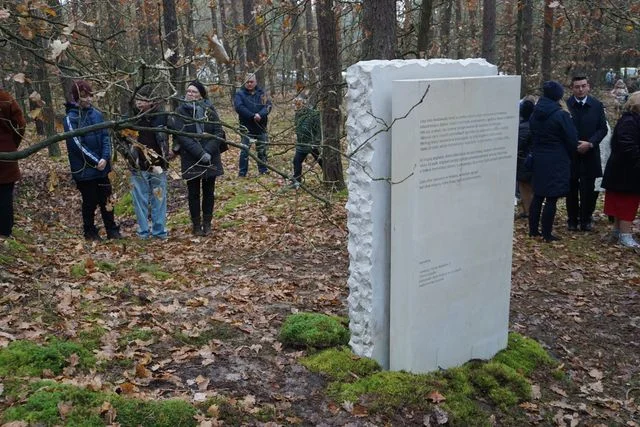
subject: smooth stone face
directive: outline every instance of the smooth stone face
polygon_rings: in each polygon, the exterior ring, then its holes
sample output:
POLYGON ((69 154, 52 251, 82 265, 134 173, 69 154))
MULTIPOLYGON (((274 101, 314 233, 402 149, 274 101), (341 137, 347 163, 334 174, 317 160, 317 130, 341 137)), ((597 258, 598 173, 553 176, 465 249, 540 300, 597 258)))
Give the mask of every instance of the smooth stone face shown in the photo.
POLYGON ((507 342, 512 252, 513 215, 520 78, 516 76, 393 81, 393 117, 406 117, 395 122, 392 131, 391 244, 390 349, 390 369, 425 372, 459 365, 474 358, 487 359, 505 347, 507 342))
POLYGON ((373 358, 385 368, 389 368, 389 308, 391 197, 391 130, 393 119, 391 110, 392 80, 404 79, 480 76, 497 76, 497 67, 481 59, 452 60, 446 59, 422 60, 363 61, 349 67, 346 74, 348 86, 347 99, 347 154, 350 160, 347 170, 349 198, 347 203, 349 238, 348 245, 350 261, 349 294, 348 298, 351 334, 350 345, 356 354, 373 358))

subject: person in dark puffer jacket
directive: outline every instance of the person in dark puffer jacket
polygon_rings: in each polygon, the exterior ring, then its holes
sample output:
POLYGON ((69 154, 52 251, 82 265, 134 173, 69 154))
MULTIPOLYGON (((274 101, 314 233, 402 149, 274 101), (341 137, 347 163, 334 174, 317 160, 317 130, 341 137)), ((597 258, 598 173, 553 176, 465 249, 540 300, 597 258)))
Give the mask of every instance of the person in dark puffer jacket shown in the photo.
POLYGON ((532 141, 533 165, 533 186, 534 196, 530 206, 529 223, 529 235, 533 237, 540 235, 539 227, 540 219, 542 224, 542 236, 545 242, 552 242, 560 239, 552 234, 553 223, 556 212, 556 206, 558 198, 566 196, 569 191, 571 166, 571 157, 578 147, 577 131, 568 112, 563 110, 559 102, 562 98, 564 89, 557 81, 546 81, 543 86, 543 95, 537 103, 530 119, 530 129, 532 141), (542 219, 540 215, 542 210, 542 219))
POLYGON ((316 162, 322 167, 322 161, 319 147, 322 136, 321 133, 321 123, 319 111, 307 105, 307 99, 303 96, 298 96, 294 102, 296 110, 295 117, 295 129, 296 135, 295 154, 293 160, 293 179, 292 186, 297 187, 301 183, 303 162, 310 153, 316 162))
POLYGON ((518 134, 518 147, 516 177, 521 203, 521 212, 517 218, 528 218, 531 201, 533 196, 533 192, 531 184, 532 176, 531 171, 523 164, 531 149, 530 125, 529 120, 534 108, 535 104, 532 99, 526 98, 520 104, 519 108, 520 120, 518 134))
MULTIPOLYGON (((111 143, 107 129, 101 129, 77 136, 67 138, 66 143, 72 176, 82 196, 82 213, 84 237, 88 240, 101 240, 98 229, 94 224, 96 207, 99 207, 108 238, 113 239, 123 238, 115 221, 112 203, 110 203, 112 188, 108 175, 111 170, 111 143)), ((104 122, 102 113, 92 106, 92 89, 90 84, 83 80, 76 80, 73 85, 71 95, 73 102, 66 104, 67 115, 64 119, 64 131, 68 132, 104 122)))
MULTIPOLYGON (((0 89, 0 152, 16 152, 25 132, 26 122, 21 109, 16 101, 9 92, 0 89)), ((5 161, 0 161, 0 236, 10 236, 12 232, 14 221, 14 211, 13 204, 15 183, 20 179, 20 170, 17 161, 5 161)))
POLYGON ((168 123, 168 127, 178 131, 195 134, 210 134, 205 138, 197 138, 181 135, 173 135, 174 145, 172 150, 180 155, 182 176, 187 183, 189 209, 192 223, 192 231, 194 235, 205 236, 211 233, 215 196, 215 184, 216 178, 224 173, 221 158, 220 145, 226 137, 217 112, 213 104, 209 101, 205 87, 198 81, 192 81, 187 87, 184 101, 175 111, 177 115, 172 117, 168 123))

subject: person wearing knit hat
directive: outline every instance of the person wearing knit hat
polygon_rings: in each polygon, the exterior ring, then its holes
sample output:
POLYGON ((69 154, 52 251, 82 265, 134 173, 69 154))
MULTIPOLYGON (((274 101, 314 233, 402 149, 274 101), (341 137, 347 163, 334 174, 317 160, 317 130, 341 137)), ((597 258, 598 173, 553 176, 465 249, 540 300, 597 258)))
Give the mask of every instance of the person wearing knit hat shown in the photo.
POLYGON ((576 130, 571 120, 569 113, 563 110, 559 102, 562 97, 563 91, 562 87, 558 82, 548 81, 543 84, 543 95, 538 101, 530 118, 531 150, 533 157, 532 171, 533 195, 529 211, 529 235, 533 237, 542 236, 545 242, 552 242, 561 239, 552 233, 558 198, 566 196, 569 191, 571 157, 578 147, 576 130))
POLYGON ((593 230, 593 216, 599 192, 595 190, 595 182, 597 177, 602 177, 602 168, 600 152, 600 144, 608 132, 608 128, 603 104, 590 94, 590 86, 586 76, 574 76, 571 85, 572 95, 567 101, 567 105, 578 134, 579 145, 577 151, 572 155, 570 190, 566 200, 567 220, 567 229, 575 232, 579 226, 581 230, 589 232, 593 230))
POLYGON ((207 91, 203 84, 197 80, 193 80, 195 81, 191 81, 188 85, 188 87, 192 87, 196 88, 199 93, 201 98, 204 99, 208 99, 208 96, 207 91))
POLYGON ((520 120, 518 132, 518 149, 517 160, 516 179, 520 196, 521 207, 521 211, 517 218, 528 218, 529 214, 529 209, 533 194, 531 184, 532 174, 530 169, 525 166, 525 161, 531 149, 531 144, 529 120, 535 105, 532 100, 525 98, 520 104, 519 110, 520 114, 520 120))
MULTIPOLYGON (((108 175, 111 170, 111 143, 108 129, 105 128, 66 138, 66 142, 71 174, 82 197, 82 215, 84 236, 86 240, 102 240, 95 224, 95 210, 99 206, 108 239, 121 239, 122 237, 115 219, 111 201, 112 187, 108 175)), ((104 122, 102 113, 92 106, 92 89, 90 84, 83 80, 78 80, 73 83, 71 91, 72 102, 66 104, 67 114, 63 122, 65 132, 70 132, 104 122)))
POLYGON ((548 98, 554 101, 558 101, 563 98, 564 93, 564 89, 561 84, 555 81, 546 81, 543 85, 543 95, 548 98))
POLYGON ((203 134, 204 137, 180 135, 174 135, 174 145, 171 149, 180 156, 182 177, 187 182, 188 203, 192 226, 192 233, 197 236, 206 236, 211 233, 215 198, 215 183, 217 176, 223 175, 223 167, 221 159, 221 147, 226 137, 217 112, 215 108, 208 98, 204 87, 199 81, 192 81, 187 86, 184 100, 176 110, 176 115, 168 124, 168 128, 192 134, 203 134))

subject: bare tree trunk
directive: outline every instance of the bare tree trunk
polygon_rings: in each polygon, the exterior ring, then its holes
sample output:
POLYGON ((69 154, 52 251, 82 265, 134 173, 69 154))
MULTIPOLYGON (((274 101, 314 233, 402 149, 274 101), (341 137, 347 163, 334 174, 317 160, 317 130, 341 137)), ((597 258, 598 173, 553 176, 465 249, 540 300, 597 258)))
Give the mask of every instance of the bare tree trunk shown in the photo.
POLYGON ((496 0, 484 0, 483 5, 483 21, 482 44, 482 55, 489 63, 496 64, 496 49, 495 45, 496 31, 496 0))
MULTIPOLYGON (((172 67, 170 71, 170 77, 172 85, 180 92, 182 89, 183 83, 181 80, 180 70, 178 66, 180 56, 178 52, 178 25, 175 4, 175 0, 163 0, 163 16, 164 28, 165 50, 164 55, 167 49, 171 49, 173 53, 167 58, 165 58, 169 65, 172 67)), ((176 109, 179 103, 177 99, 171 99, 171 105, 172 109, 176 109)))
POLYGON ((394 59, 396 56, 397 45, 396 30, 396 0, 364 0, 363 7, 363 18, 362 22, 364 37, 361 56, 364 60, 379 59, 394 59))
POLYGON ((301 20, 300 8, 298 7, 297 0, 291 0, 292 13, 289 15, 292 23, 293 45, 292 50, 293 50, 292 54, 294 58, 295 66, 295 88, 297 93, 303 90, 306 85, 307 79, 305 78, 304 67, 304 39, 301 31, 300 18, 301 20))
POLYGON ((429 42, 430 44, 429 36, 433 6, 433 0, 423 0, 421 7, 420 21, 417 44, 417 48, 420 58, 426 58, 429 50, 429 42))
POLYGON ((554 16, 552 7, 550 7, 553 0, 545 0, 544 17, 544 27, 542 45, 541 73, 543 81, 547 81, 551 79, 551 65, 552 47, 553 25, 554 16))
POLYGON ((310 81, 317 81, 318 79, 317 63, 318 51, 316 39, 314 38, 315 28, 315 22, 313 14, 313 10, 311 1, 307 1, 305 5, 305 19, 306 41, 306 59, 309 76, 310 81))
POLYGON ((521 96, 525 96, 529 91, 528 79, 531 73, 531 54, 532 32, 532 25, 533 9, 532 0, 519 0, 517 6, 517 18, 515 46, 515 56, 516 74, 521 75, 521 96))
POLYGON ((186 61, 183 67, 182 73, 185 79, 191 79, 196 77, 196 73, 194 61, 195 53, 194 31, 193 12, 193 0, 186 0, 184 3, 184 15, 186 30, 183 35, 182 40, 184 48, 184 56, 186 61))
POLYGON ((477 12, 478 4, 478 0, 466 0, 467 4, 467 8, 469 17, 469 31, 467 35, 467 42, 471 47, 471 52, 470 56, 476 56, 478 53, 478 45, 477 41, 478 31, 478 10, 477 12))
POLYGON ((245 34, 245 41, 247 60, 247 67, 248 71, 255 73, 258 81, 265 83, 264 76, 264 71, 261 66, 260 68, 261 62, 259 58, 258 37, 262 34, 257 31, 255 23, 254 8, 254 0, 242 0, 243 14, 243 20, 245 27, 247 30, 245 34))
POLYGON ((596 84, 603 81, 604 73, 602 66, 602 52, 604 48, 603 37, 603 18, 604 10, 602 7, 602 0, 596 0, 595 3, 591 9, 591 15, 590 24, 592 29, 591 34, 591 40, 589 52, 586 59, 587 64, 592 71, 590 77, 592 82, 596 84))
POLYGON ((441 52, 444 57, 449 57, 452 50, 451 47, 451 26, 452 16, 453 0, 445 0, 444 7, 441 29, 441 45, 442 47, 441 52))
POLYGON ((463 9, 462 4, 462 0, 456 0, 456 8, 455 13, 456 29, 455 33, 456 35, 456 44, 457 48, 456 57, 457 59, 461 59, 465 57, 465 49, 466 45, 464 35, 462 16, 463 9))
POLYGON ((333 8, 334 4, 333 0, 319 0, 317 4, 317 26, 323 30, 319 32, 320 78, 322 98, 322 108, 323 148, 322 152, 323 160, 323 174, 325 183, 335 189, 345 188, 341 158, 340 133, 341 114, 340 109, 341 97, 341 71, 339 59, 336 29, 336 19, 333 8))

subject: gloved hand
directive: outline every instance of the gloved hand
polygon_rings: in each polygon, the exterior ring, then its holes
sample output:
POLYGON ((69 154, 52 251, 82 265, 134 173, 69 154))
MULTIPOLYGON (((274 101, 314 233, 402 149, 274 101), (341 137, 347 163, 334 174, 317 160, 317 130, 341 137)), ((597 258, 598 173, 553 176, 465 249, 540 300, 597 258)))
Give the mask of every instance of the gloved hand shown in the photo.
POLYGON ((200 159, 202 163, 209 164, 211 161, 211 156, 209 153, 205 152, 200 159))

